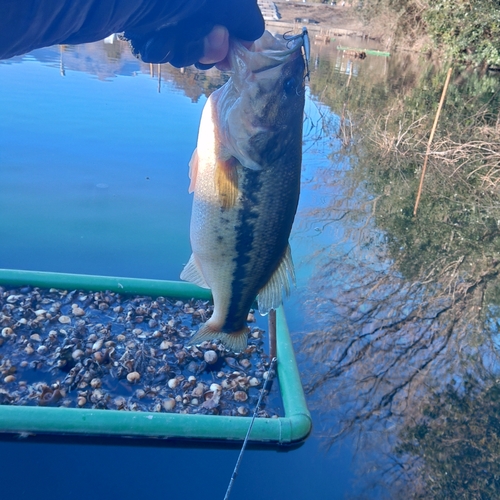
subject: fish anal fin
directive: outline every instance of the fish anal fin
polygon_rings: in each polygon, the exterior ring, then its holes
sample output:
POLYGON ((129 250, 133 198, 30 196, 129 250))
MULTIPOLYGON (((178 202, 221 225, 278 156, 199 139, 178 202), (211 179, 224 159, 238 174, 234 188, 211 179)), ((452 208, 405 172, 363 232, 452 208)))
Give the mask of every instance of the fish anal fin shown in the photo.
POLYGON ((188 262, 181 273, 180 278, 185 281, 190 282, 194 284, 203 288, 211 288, 206 282, 204 278, 200 268, 197 263, 194 254, 192 254, 188 262))
POLYGON ((232 208, 235 204, 239 194, 238 187, 238 177, 237 166, 239 163, 235 157, 231 156, 228 160, 218 159, 215 174, 215 184, 220 204, 223 209, 227 209, 232 208))
POLYGON ((277 309, 281 304, 283 300, 283 292, 287 297, 290 292, 291 285, 295 285, 295 273, 292 258, 289 244, 278 267, 271 277, 267 284, 258 292, 258 306, 260 314, 265 315, 272 309, 277 309))
POLYGON ((198 155, 197 150, 196 148, 193 152, 191 159, 189 163, 189 173, 190 183, 188 191, 190 193, 194 192, 196 187, 196 183, 198 171, 198 155))
POLYGON ((218 328, 212 326, 207 322, 201 326, 197 333, 191 338, 187 344, 189 346, 194 345, 198 345, 205 341, 219 340, 226 348, 228 350, 235 353, 242 353, 247 347, 247 343, 249 328, 245 326, 243 329, 233 333, 220 332, 218 328))

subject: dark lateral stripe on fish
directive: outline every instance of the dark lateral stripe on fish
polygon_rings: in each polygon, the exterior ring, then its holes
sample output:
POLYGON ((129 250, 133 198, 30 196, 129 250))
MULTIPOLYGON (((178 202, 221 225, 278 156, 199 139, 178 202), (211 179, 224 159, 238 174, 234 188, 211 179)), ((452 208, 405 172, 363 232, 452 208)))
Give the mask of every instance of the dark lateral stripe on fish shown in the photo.
POLYGON ((245 292, 248 288, 248 281, 250 277, 248 275, 248 264, 250 264, 254 250, 255 229, 255 225, 258 220, 259 215, 256 210, 260 204, 259 196, 262 186, 261 176, 259 171, 253 171, 246 169, 244 176, 243 183, 241 191, 245 193, 246 199, 242 201, 244 205, 238 212, 239 225, 236 229, 236 256, 232 259, 235 264, 235 268, 231 285, 231 298, 223 331, 236 331, 242 329, 241 319, 246 320, 246 315, 241 312, 249 308, 255 297, 249 298, 245 296, 245 292))
MULTIPOLYGON (((256 297, 248 294, 248 290, 259 290, 264 287, 279 266, 287 251, 289 230, 286 224, 279 226, 273 234, 278 245, 270 245, 279 252, 281 250, 280 254, 258 254, 263 251, 262 244, 255 239, 263 237, 257 229, 257 224, 263 223, 258 219, 264 215, 260 212, 267 212, 262 208, 263 203, 267 210, 271 209, 266 198, 270 192, 264 193, 262 189, 266 173, 262 171, 253 171, 246 169, 243 178, 239 182, 243 184, 242 191, 247 196, 243 207, 239 210, 238 215, 239 224, 236 228, 236 241, 235 250, 236 255, 233 259, 235 266, 231 287, 231 297, 223 330, 228 332, 240 330, 246 318, 246 314, 256 297), (264 273, 255 268, 262 266, 268 271, 264 273), (255 274, 261 277, 260 282, 255 283, 255 274)), ((280 195, 273 199, 281 205, 280 195)))

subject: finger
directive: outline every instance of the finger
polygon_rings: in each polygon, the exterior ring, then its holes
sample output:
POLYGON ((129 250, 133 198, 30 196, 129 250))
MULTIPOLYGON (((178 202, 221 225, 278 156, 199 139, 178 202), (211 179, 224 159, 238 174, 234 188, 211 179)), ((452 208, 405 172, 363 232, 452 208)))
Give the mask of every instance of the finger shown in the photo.
POLYGON ((198 61, 202 64, 212 64, 220 62, 226 58, 229 46, 229 35, 228 31, 224 26, 216 25, 208 35, 204 39, 204 56, 198 61))
MULTIPOLYGON (((230 59, 227 55, 226 58, 220 61, 216 64, 216 68, 220 70, 221 71, 231 71, 231 66, 230 59)), ((253 42, 241 40, 238 40, 243 46, 250 50, 252 50, 253 42)))

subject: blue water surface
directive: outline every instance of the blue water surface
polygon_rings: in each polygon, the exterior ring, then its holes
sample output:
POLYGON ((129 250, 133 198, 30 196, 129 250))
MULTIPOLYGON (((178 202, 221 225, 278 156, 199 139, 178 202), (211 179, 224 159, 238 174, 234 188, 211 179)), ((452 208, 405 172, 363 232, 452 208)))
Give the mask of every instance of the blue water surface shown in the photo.
MULTIPOLYGON (((188 193, 188 163, 196 142, 197 129, 205 97, 194 100, 186 96, 165 74, 158 90, 158 79, 126 52, 103 60, 103 42, 77 48, 48 48, 0 63, 0 265, 4 268, 176 280, 190 254, 189 229, 191 197, 188 193)), ((128 500, 140 498, 223 498, 239 451, 222 447, 142 446, 104 442, 35 442, 21 438, 0 441, 0 493, 3 498, 38 498, 56 500, 102 498, 128 500)), ((348 442, 328 450, 323 446, 320 429, 302 447, 288 452, 249 449, 245 455, 231 496, 235 499, 339 499, 349 495, 353 473, 348 442)), ((320 228, 308 226, 299 214, 312 203, 321 203, 318 194, 308 188, 316 167, 328 161, 326 148, 307 136, 311 147, 305 154, 303 195, 292 241, 298 273, 298 291, 289 303, 287 315, 292 333, 308 324, 300 310, 300 290, 306 286, 315 246, 325 244, 320 228)), ((317 106, 308 101, 309 117, 316 119, 317 106)))
POLYGON ((179 274, 182 260, 189 256, 189 243, 186 237, 190 206, 188 192, 187 164, 195 144, 200 103, 195 106, 179 92, 156 93, 150 78, 141 73, 134 78, 119 76, 110 81, 101 81, 81 71, 67 71, 63 78, 57 69, 40 63, 27 55, 21 64, 2 64, 0 75, 2 119, 0 123, 1 178, 0 189, 0 237, 5 243, 0 250, 0 267, 164 278, 179 274))

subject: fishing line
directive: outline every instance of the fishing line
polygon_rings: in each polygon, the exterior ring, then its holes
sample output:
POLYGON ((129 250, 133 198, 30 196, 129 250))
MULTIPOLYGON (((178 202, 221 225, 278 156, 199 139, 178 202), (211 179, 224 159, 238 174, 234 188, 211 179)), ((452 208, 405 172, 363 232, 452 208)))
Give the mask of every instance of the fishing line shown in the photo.
POLYGON ((248 429, 245 437, 234 469, 231 478, 225 495, 224 500, 228 500, 241 463, 242 457, 246 447, 254 422, 256 418, 262 402, 264 395, 267 395, 269 393, 268 386, 272 379, 274 375, 274 367, 277 361, 277 357, 273 357, 268 371, 268 375, 259 396, 259 398, 256 406, 248 429))

